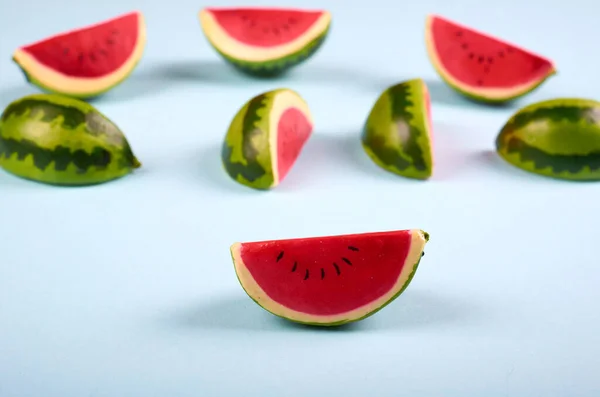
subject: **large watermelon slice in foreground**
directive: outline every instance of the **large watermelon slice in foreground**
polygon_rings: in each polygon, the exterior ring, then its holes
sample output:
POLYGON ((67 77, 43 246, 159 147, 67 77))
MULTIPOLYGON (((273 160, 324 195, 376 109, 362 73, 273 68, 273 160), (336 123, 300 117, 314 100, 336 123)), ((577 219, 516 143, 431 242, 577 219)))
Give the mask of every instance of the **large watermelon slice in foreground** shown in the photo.
POLYGON ((538 87, 557 72, 553 63, 549 60, 519 47, 439 16, 429 15, 426 21, 426 42, 428 54, 434 67, 444 81, 451 87, 460 93, 472 99, 483 102, 494 103, 506 102, 525 95, 538 87))
POLYGON ((249 74, 261 76, 273 76, 288 70, 309 58, 320 48, 326 37, 330 27, 331 17, 329 12, 321 10, 308 10, 277 8, 203 8, 198 15, 204 33, 209 42, 221 56, 237 68, 249 74))
POLYGON ((361 320, 375 313, 399 296, 412 280, 424 251, 429 235, 421 230, 401 230, 384 232, 279 240, 232 244, 231 251, 236 273, 243 288, 250 297, 262 307, 273 314, 295 322, 313 325, 332 326, 361 320))
POLYGON ((132 12, 109 20, 56 35, 38 42, 21 47, 14 52, 13 59, 23 71, 30 82, 44 90, 74 97, 85 98, 93 97, 108 91, 126 79, 134 69, 143 55, 146 41, 146 26, 141 12, 132 12))
POLYGON ((267 189, 275 187, 287 176, 312 133, 313 127, 313 119, 307 104, 301 96, 293 90, 282 88, 260 94, 247 101, 235 115, 226 134, 222 148, 222 163, 227 174, 236 181, 244 185, 258 189, 267 189))

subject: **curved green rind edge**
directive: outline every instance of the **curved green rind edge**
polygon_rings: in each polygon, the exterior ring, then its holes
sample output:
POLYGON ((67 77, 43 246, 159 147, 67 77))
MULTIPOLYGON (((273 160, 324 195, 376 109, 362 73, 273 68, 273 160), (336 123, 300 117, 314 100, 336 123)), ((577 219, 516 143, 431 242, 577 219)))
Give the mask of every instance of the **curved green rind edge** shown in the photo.
MULTIPOLYGON (((18 63, 13 56, 12 60, 19 68, 24 75, 27 82, 37 87, 46 93, 68 96, 76 99, 89 100, 94 99, 106 93, 119 85, 129 78, 138 65, 142 58, 138 58, 128 73, 122 76, 122 78, 118 80, 113 84, 103 87, 98 87, 97 90, 85 93, 73 93, 66 90, 62 91, 63 90, 52 89, 37 80, 25 69, 18 63)), ((109 73, 103 76, 105 77, 111 74, 109 73)), ((88 80, 96 80, 91 78, 88 80)))
MULTIPOLYGON (((270 311, 262 305, 244 288, 243 284, 236 273, 238 281, 246 293, 258 306, 277 317, 282 318, 291 322, 307 326, 318 327, 336 327, 361 321, 376 314, 395 300, 406 290, 412 281, 416 273, 424 254, 424 250, 419 257, 418 261, 412 265, 413 269, 409 275, 406 282, 403 285, 392 297, 377 308, 358 318, 352 319, 346 319, 330 323, 302 321, 279 315, 270 311)), ((421 230, 427 243, 430 237, 429 233, 421 230)), ((231 252, 232 261, 236 261, 233 252, 231 252)))
POLYGON ((269 139, 270 112, 276 95, 284 89, 277 89, 254 96, 236 114, 231 122, 223 143, 221 153, 222 165, 229 176, 234 180, 243 185, 260 190, 265 190, 275 186, 274 176, 272 166, 272 156, 269 139))
POLYGON ((240 71, 248 75, 265 78, 278 76, 309 59, 319 50, 327 37, 330 30, 331 22, 324 31, 317 37, 308 43, 300 50, 286 56, 259 62, 250 62, 227 55, 220 50, 210 39, 208 40, 212 47, 230 64, 240 71))
POLYGON ((392 86, 383 91, 373 106, 368 116, 361 135, 361 142, 363 148, 371 160, 380 167, 392 173, 408 178, 425 180, 431 177, 433 170, 433 157, 426 112, 426 107, 424 91, 425 82, 419 78, 403 82, 392 86), (399 133, 397 127, 400 122, 407 128, 408 138, 405 142, 398 142, 399 133))
POLYGON ((88 103, 69 97, 52 94, 36 94, 23 97, 9 104, 0 117, 0 167, 12 174, 24 179, 59 186, 82 186, 99 184, 123 177, 141 166, 121 130, 109 119, 88 103))
POLYGON ((463 96, 472 101, 493 105, 498 105, 510 102, 520 98, 532 92, 540 87, 544 82, 557 73, 558 72, 554 71, 535 83, 526 90, 509 92, 509 88, 506 87, 507 95, 500 97, 487 97, 479 93, 475 87, 470 91, 462 89, 445 78, 444 74, 440 72, 437 67, 435 67, 443 81, 451 88, 463 96))
POLYGON ((518 168, 532 173, 557 179, 577 181, 600 181, 600 102, 588 99, 570 98, 557 98, 536 103, 527 106, 519 110, 509 118, 498 134, 495 142, 496 150, 500 157, 510 164, 518 168), (526 141, 522 136, 529 131, 534 131, 536 140, 540 141, 538 146, 526 141), (545 141, 546 147, 541 147, 541 142, 544 138, 544 134, 549 135, 554 133, 554 140, 555 151, 551 151, 554 142, 545 141), (565 143, 586 150, 575 150, 565 153, 565 143), (589 140, 576 134, 586 134, 588 138, 593 137, 589 140), (570 134, 574 137, 567 137, 565 142, 565 134, 570 134), (563 140, 559 145, 557 139, 563 140))

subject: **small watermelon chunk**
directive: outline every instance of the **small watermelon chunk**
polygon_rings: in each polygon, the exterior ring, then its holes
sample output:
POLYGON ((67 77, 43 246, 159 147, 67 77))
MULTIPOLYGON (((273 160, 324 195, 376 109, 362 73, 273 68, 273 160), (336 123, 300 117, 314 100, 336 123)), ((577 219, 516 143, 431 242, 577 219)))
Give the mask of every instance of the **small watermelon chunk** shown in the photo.
POLYGON ((362 145, 364 150, 374 163, 386 170, 401 176, 417 179, 427 179, 433 174, 433 142, 430 109, 430 100, 427 86, 422 79, 417 78, 394 85, 386 89, 379 97, 371 109, 361 136, 362 145))
POLYGON ((112 19, 56 35, 35 43, 18 48, 13 55, 13 60, 24 72, 28 81, 44 90, 73 97, 86 98, 97 96, 112 89, 126 79, 136 67, 143 54, 146 41, 146 26, 141 12, 132 12, 112 19))
POLYGON ((203 8, 199 14, 200 24, 207 39, 213 48, 228 62, 240 70, 250 75, 263 76, 271 76, 278 75, 300 64, 314 55, 321 46, 326 38, 330 28, 331 16, 329 12, 322 10, 308 10, 277 8, 203 8))
POLYGON ((235 243, 230 247, 236 273, 242 287, 252 300, 272 314, 299 323, 324 326, 333 326, 361 320, 375 313, 399 296, 409 285, 421 260, 429 235, 421 230, 405 230, 333 236, 289 239, 244 243, 235 243))
POLYGON ((268 189, 277 186, 287 175, 300 154, 305 144, 312 134, 313 126, 312 116, 306 102, 294 91, 287 89, 278 89, 258 95, 251 99, 240 109, 231 122, 222 147, 222 162, 225 170, 230 177, 241 184, 258 189, 268 189))
POLYGON ((526 171, 536 174, 560 179, 576 181, 600 181, 600 101, 583 98, 555 98, 530 104, 520 109, 510 117, 500 131, 496 139, 496 149, 499 156, 512 165, 526 171))
POLYGON ((129 174, 141 166, 124 133, 115 123, 87 102, 77 99, 55 94, 37 94, 23 97, 10 103, 0 116, 0 168, 16 176, 29 180, 52 185, 67 186, 83 186, 99 184, 115 180, 129 174))
POLYGON ((537 88, 557 71, 551 61, 541 56, 492 36, 438 16, 430 15, 426 21, 426 40, 428 55, 435 69, 441 77, 450 87, 467 97, 477 101, 489 103, 502 103, 524 96, 537 88))

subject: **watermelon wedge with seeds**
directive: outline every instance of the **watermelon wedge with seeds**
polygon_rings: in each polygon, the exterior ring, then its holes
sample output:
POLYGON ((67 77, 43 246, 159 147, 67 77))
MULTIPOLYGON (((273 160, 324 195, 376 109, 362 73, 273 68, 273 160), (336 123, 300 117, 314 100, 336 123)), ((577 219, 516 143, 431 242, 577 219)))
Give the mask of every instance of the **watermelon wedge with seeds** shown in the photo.
POLYGON ((330 28, 331 16, 329 12, 324 10, 310 10, 279 8, 213 8, 203 8, 199 14, 200 24, 207 39, 211 45, 224 59, 243 72, 259 76, 271 76, 280 74, 310 58, 321 46, 326 38, 330 28))
POLYGON ((132 12, 98 23, 55 35, 40 41, 18 48, 13 55, 13 61, 21 68, 29 82, 46 91, 73 97, 84 98, 95 97, 110 90, 126 79, 136 67, 144 52, 146 41, 146 26, 142 12, 132 12))
POLYGON ((541 56, 500 39, 436 15, 429 15, 426 20, 426 44, 429 57, 435 69, 444 81, 453 89, 471 99, 489 103, 500 103, 516 99, 532 92, 557 72, 553 62, 541 56))
POLYGON ((335 326, 357 321, 369 317, 397 298, 407 287, 413 278, 424 252, 424 248, 430 236, 421 229, 404 230, 320 237, 288 239, 232 244, 231 251, 236 274, 241 285, 250 298, 270 313, 294 322, 322 326, 335 326))

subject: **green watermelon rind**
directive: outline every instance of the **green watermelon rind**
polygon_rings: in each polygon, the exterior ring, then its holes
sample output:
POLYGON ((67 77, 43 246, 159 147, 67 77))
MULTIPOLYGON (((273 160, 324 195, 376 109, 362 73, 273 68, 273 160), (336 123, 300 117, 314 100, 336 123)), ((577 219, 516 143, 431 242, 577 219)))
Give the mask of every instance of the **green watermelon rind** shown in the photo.
POLYGON ((300 50, 286 56, 259 62, 250 62, 227 55, 220 50, 212 41, 208 41, 214 49, 231 65, 236 69, 246 74, 256 77, 276 77, 288 71, 292 68, 302 63, 316 53, 320 49, 328 35, 329 28, 319 36, 310 42, 300 50))
POLYGON ((525 90, 515 91, 511 94, 500 97, 487 97, 477 93, 476 87, 473 87, 473 91, 468 91, 454 84, 445 77, 445 72, 443 72, 436 66, 434 66, 447 85, 460 94, 471 101, 493 105, 499 105, 514 101, 531 93, 536 90, 551 77, 558 72, 555 71, 547 75, 542 79, 531 85, 525 90))
POLYGON ((431 177, 433 172, 433 155, 428 120, 427 122, 426 105, 424 99, 426 86, 422 79, 418 78, 399 83, 389 87, 382 92, 371 109, 362 129, 361 138, 361 144, 368 157, 377 165, 383 169, 397 175, 412 179, 425 180, 431 177), (396 164, 390 164, 382 158, 383 153, 376 153, 380 150, 373 147, 373 143, 377 138, 387 140, 382 132, 393 134, 397 132, 389 127, 394 121, 392 119, 403 115, 394 115, 394 101, 403 102, 408 106, 396 109, 414 117, 406 122, 412 135, 416 134, 415 145, 421 152, 420 160, 425 167, 419 170, 415 165, 415 158, 400 150, 383 142, 383 149, 388 149, 389 153, 394 152, 396 164), (408 163, 407 168, 403 169, 397 166, 399 160, 408 163), (399 93, 393 93, 397 90, 406 90, 403 98, 398 97, 399 93))
MULTIPOLYGON (((332 328, 359 322, 374 315, 393 302, 401 295, 402 295, 411 283, 417 271, 424 254, 418 256, 417 262, 412 264, 412 269, 406 281, 398 291, 391 297, 375 309, 358 318, 352 319, 346 319, 333 322, 318 322, 304 321, 284 316, 273 312, 269 310, 252 296, 248 290, 247 291, 237 272, 235 272, 237 280, 250 299, 267 312, 275 316, 300 325, 315 327, 323 327, 332 328)), ((430 237, 429 233, 421 230, 426 243, 428 242, 430 237)), ((230 253, 232 261, 235 263, 236 259, 233 249, 230 253)))
POLYGON ((269 147, 269 113, 273 105, 275 97, 279 90, 275 90, 258 95, 247 101, 235 115, 229 126, 222 145, 221 156, 221 165, 230 178, 243 185, 259 190, 267 190, 274 186, 275 182, 272 166, 272 153, 268 150, 262 150, 256 146, 269 147), (256 133, 253 138, 248 137, 248 142, 244 142, 245 134, 256 133), (256 159, 247 159, 250 150, 256 159))
POLYGON ((50 185, 68 187, 97 185, 121 178, 141 166, 122 131, 108 118, 88 103, 74 98, 52 94, 34 94, 17 99, 8 105, 0 117, 0 168, 13 175, 22 179, 50 185), (46 123, 54 137, 43 144, 28 137, 24 137, 21 132, 24 123, 35 123, 39 129, 39 123, 46 123), (61 135, 71 141, 59 141, 61 135), (30 117, 32 111, 36 111, 34 117, 30 117))
POLYGON ((19 68, 24 75, 27 82, 37 87, 45 93, 68 96, 73 98, 85 100, 93 100, 105 94, 121 84, 130 77, 142 59, 138 58, 132 66, 131 70, 113 83, 113 84, 104 87, 97 90, 90 91, 83 93, 76 93, 66 90, 53 89, 43 84, 33 76, 18 63, 13 56, 12 60, 19 68))
POLYGON ((500 130, 495 140, 495 147, 497 155, 512 166, 530 173, 555 179, 571 181, 600 181, 600 102, 594 100, 579 98, 555 98, 534 103, 521 108, 510 117, 500 130), (541 140, 544 132, 549 133, 555 129, 561 133, 567 134, 573 131, 588 131, 596 139, 588 143, 583 142, 581 137, 572 137, 577 146, 586 146, 584 151, 565 153, 564 144, 557 145, 554 154, 551 147, 537 147, 530 142, 526 142, 519 136, 517 132, 525 130, 530 122, 535 124, 536 137, 541 140), (540 130, 543 126, 547 127, 544 131, 540 130), (542 119, 546 123, 538 123, 542 119), (592 164, 596 165, 593 170, 592 164))

